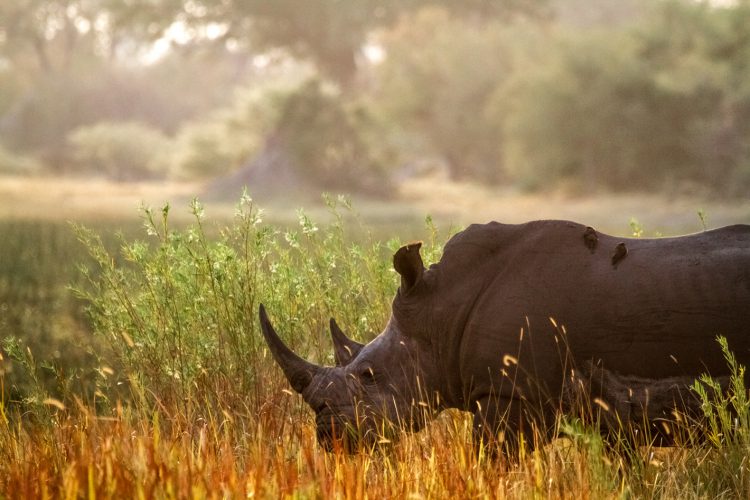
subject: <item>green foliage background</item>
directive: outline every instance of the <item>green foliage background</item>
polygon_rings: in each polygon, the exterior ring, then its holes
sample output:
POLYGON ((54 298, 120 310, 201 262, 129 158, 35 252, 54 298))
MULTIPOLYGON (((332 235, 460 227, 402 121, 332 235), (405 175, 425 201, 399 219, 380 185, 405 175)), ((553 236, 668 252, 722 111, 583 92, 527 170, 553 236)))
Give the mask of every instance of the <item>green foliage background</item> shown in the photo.
MULTIPOLYGON (((158 176, 209 179, 246 171, 252 181, 254 170, 264 169, 313 187, 385 194, 393 190, 390 183, 431 164, 452 179, 536 189, 566 186, 578 190, 697 192, 741 196, 750 184, 750 5, 746 0, 724 5, 684 0, 603 2, 582 6, 578 0, 445 2, 438 0, 391 2, 314 0, 302 6, 295 2, 164 2, 159 9, 142 9, 142 3, 93 2, 37 0, 22 10, 7 3, 0 10, 0 143, 13 157, 26 158, 52 172, 81 172, 80 130, 98 130, 115 122, 135 123, 167 138, 164 148, 147 145, 124 166, 112 169, 110 159, 98 158, 92 164, 101 175, 121 179, 156 175, 149 166, 159 162, 158 176), (156 39, 172 36, 172 49, 158 57, 152 52, 156 39), (269 166, 266 159, 282 155, 285 161, 269 166)), ((114 141, 139 143, 139 135, 133 129, 114 134, 89 134, 87 149, 113 148, 114 141)), ((26 163, 6 162, 5 171, 27 172, 26 163)))

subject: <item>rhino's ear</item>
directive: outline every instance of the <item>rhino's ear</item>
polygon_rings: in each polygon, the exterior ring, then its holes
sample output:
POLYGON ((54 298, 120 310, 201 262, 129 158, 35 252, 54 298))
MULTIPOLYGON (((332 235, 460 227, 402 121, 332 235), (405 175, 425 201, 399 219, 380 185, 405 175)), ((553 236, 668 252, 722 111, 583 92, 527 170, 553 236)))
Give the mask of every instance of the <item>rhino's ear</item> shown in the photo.
POLYGON ((395 270, 401 275, 401 293, 408 293, 420 280, 424 271, 424 267, 420 252, 422 242, 414 242, 401 247, 394 255, 393 260, 395 270))

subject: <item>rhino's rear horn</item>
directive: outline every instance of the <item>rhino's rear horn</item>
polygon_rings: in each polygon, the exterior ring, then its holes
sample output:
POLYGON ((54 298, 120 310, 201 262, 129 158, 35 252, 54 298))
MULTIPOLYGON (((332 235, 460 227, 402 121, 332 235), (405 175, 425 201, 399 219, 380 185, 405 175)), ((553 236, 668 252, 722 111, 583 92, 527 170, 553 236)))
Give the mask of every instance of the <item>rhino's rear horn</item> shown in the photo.
POLYGON ((314 375, 319 372, 322 368, 299 357, 284 344, 275 331, 269 320, 263 305, 261 304, 259 308, 259 315, 262 332, 272 354, 274 358, 280 366, 295 392, 301 393, 310 383, 314 375))
POLYGON ((364 346, 365 345, 348 338, 346 335, 339 327, 336 322, 332 317, 330 320, 330 327, 331 335, 334 347, 334 354, 337 367, 338 366, 344 366, 350 363, 359 353, 364 346))

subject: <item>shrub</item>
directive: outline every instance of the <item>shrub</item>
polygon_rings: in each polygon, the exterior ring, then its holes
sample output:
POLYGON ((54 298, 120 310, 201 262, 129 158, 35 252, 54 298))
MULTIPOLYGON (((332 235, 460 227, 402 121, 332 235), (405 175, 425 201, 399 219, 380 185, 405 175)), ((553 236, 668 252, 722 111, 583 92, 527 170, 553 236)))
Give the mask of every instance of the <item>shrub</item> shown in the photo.
POLYGON ((182 127, 177 135, 172 164, 173 172, 179 176, 191 178, 207 178, 219 176, 233 171, 250 161, 260 151, 266 136, 272 129, 278 119, 280 104, 289 91, 282 87, 274 88, 253 88, 239 90, 230 106, 216 111, 204 120, 189 122, 182 127))
POLYGON ((385 194, 391 191, 386 169, 393 158, 387 146, 378 136, 379 124, 368 108, 360 102, 352 101, 332 87, 316 79, 311 79, 301 86, 284 100, 274 132, 278 147, 286 151, 292 168, 298 177, 313 185, 334 189, 350 189, 385 194))
MULTIPOLYGON (((171 228, 168 205, 159 213, 145 209, 145 219, 149 241, 122 241, 122 254, 128 265, 121 265, 106 251, 95 234, 81 229, 80 233, 98 264, 96 271, 88 274, 92 286, 81 294, 89 301, 95 332, 110 343, 132 388, 135 402, 149 411, 157 405, 189 415, 217 404, 222 408, 258 404, 270 379, 271 361, 258 328, 257 308, 263 301, 289 344, 318 362, 332 363, 327 321, 334 315, 342 325, 360 334, 374 335, 385 325, 391 300, 397 284, 384 244, 370 240, 360 244, 349 242, 345 235, 341 205, 345 200, 327 200, 335 223, 324 232, 303 213, 299 213, 299 229, 284 231, 262 223, 261 214, 246 196, 241 202, 233 225, 221 231, 217 238, 209 238, 201 205, 193 201, 194 224, 183 231, 171 228)), ((393 241, 388 245, 392 251, 397 244, 393 241)))
POLYGON ((172 173, 179 177, 192 178, 206 178, 226 173, 237 167, 241 159, 232 148, 245 149, 244 141, 239 144, 231 143, 227 139, 226 128, 223 123, 216 121, 190 123, 181 128, 176 138, 174 152, 172 159, 172 173))
POLYGON ((80 172, 96 172, 120 181, 147 178, 156 178, 165 176, 167 165, 167 157, 171 144, 170 140, 158 130, 146 125, 135 122, 104 122, 95 125, 78 128, 70 134, 68 139, 72 152, 74 169, 80 172))

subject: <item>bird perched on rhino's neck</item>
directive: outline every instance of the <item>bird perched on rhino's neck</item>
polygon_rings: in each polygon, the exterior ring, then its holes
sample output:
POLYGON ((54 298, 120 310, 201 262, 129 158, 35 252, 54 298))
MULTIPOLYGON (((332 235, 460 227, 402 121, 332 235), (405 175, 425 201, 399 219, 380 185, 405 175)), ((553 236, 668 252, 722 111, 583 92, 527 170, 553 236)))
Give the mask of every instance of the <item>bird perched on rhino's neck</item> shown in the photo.
POLYGON ((536 430, 544 435, 550 430, 558 411, 569 406, 573 393, 583 391, 585 397, 602 400, 613 414, 602 422, 605 429, 616 422, 637 424, 669 417, 676 405, 691 411, 691 393, 685 390, 702 372, 722 377, 728 371, 715 336, 724 335, 742 364, 750 360, 750 226, 738 225, 682 237, 618 240, 572 221, 537 221, 519 225, 498 224, 473 225, 449 240, 440 262, 425 270, 420 253, 420 242, 404 246, 395 253, 393 265, 401 279, 388 324, 380 335, 366 346, 349 339, 331 319, 336 367, 321 367, 301 359, 283 344, 261 305, 260 318, 263 334, 273 355, 292 386, 315 411, 318 439, 327 448, 340 438, 350 447, 359 442, 372 443, 397 426, 416 430, 422 427, 434 412, 450 407, 474 412, 475 437, 493 445, 501 435, 505 446, 512 449, 520 438, 536 430), (595 251, 599 248, 615 249, 615 254, 595 251))

